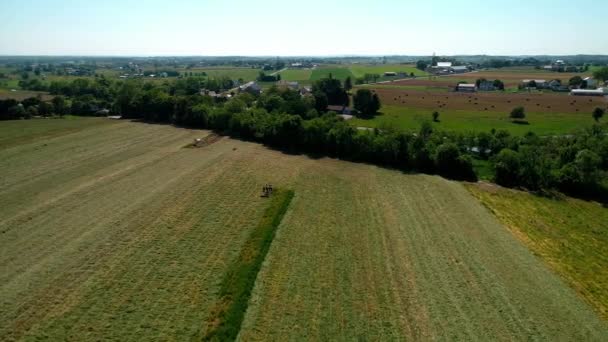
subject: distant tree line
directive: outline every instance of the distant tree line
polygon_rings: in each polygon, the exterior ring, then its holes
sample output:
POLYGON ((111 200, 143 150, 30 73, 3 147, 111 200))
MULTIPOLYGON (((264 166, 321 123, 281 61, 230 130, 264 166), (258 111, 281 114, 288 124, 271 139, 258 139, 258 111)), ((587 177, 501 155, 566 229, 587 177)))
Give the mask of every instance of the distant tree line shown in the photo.
MULTIPOLYGON (((46 113, 81 114, 80 110, 94 106, 108 106, 112 112, 125 118, 167 123, 190 127, 210 129, 242 139, 260 142, 276 148, 376 164, 407 171, 439 174, 448 178, 463 180, 477 180, 473 165, 475 159, 488 164, 493 171, 493 178, 498 184, 535 190, 558 190, 578 196, 604 198, 608 167, 608 137, 604 128, 598 124, 576 134, 560 137, 540 137, 532 133, 519 137, 502 130, 482 133, 462 133, 437 131, 430 122, 423 122, 417 133, 403 132, 390 128, 358 130, 338 116, 327 112, 328 105, 349 106, 349 95, 340 81, 332 78, 322 79, 313 84, 311 95, 303 96, 297 91, 273 87, 258 95, 246 93, 237 94, 229 99, 200 95, 201 80, 196 77, 159 84, 137 80, 114 82, 97 80, 93 82, 74 81, 53 91, 60 93, 49 104, 36 98, 20 102, 12 100, 0 101, 0 119, 12 119, 46 113)), ((377 95, 366 89, 359 89, 353 97, 355 109, 373 114, 381 108, 377 95)), ((599 122, 604 112, 601 108, 594 116, 599 122)), ((521 117, 520 111, 514 110, 512 118, 521 117)), ((439 113, 432 117, 438 121, 439 113)))

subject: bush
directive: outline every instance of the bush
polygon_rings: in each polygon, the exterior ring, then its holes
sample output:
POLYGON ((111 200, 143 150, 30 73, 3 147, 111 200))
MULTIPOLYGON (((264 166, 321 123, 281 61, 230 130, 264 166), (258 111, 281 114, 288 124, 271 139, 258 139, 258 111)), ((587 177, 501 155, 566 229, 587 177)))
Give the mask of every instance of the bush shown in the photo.
POLYGON ((494 181, 498 184, 509 187, 512 187, 518 184, 519 178, 520 163, 518 154, 514 151, 509 149, 503 149, 493 158, 494 168, 495 171, 494 176, 494 181))
POLYGON ((476 180, 476 178, 470 157, 466 156, 461 156, 458 146, 454 143, 444 143, 437 148, 435 159, 436 169, 439 174, 448 178, 463 180, 476 180))
POLYGON ((520 106, 513 109, 510 114, 510 118, 513 119, 525 119, 525 108, 520 106))

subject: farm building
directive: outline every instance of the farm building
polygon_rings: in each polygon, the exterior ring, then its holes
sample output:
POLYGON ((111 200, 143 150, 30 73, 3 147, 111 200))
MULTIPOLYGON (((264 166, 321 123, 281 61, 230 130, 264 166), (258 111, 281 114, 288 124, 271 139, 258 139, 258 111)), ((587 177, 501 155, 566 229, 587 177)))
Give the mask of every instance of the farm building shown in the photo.
POLYGON ((462 83, 458 85, 456 90, 459 92, 476 92, 477 89, 476 84, 468 84, 462 83))
POLYGON ((282 80, 276 83, 277 87, 281 88, 282 89, 286 89, 297 90, 301 87, 300 86, 298 82, 282 80))
POLYGON ((468 67, 466 66, 454 66, 450 68, 450 72, 455 73, 464 73, 469 71, 468 67))
POLYGON ((496 90, 496 86, 495 88, 494 83, 495 82, 486 80, 484 81, 479 82, 478 90, 483 91, 492 91, 496 90))
POLYGON ((349 107, 345 106, 335 105, 329 105, 327 108, 328 111, 338 113, 336 114, 345 115, 351 115, 351 111, 349 107))
POLYGON ((254 94, 260 94, 262 90, 262 89, 256 82, 252 81, 251 81, 239 87, 239 91, 242 92, 246 92, 254 94))
POLYGON ((451 72, 452 64, 451 62, 438 62, 436 66, 431 66, 429 71, 436 74, 446 74, 451 72))
POLYGON ((535 80, 525 79, 523 81, 522 79, 522 84, 524 87, 531 88, 545 88, 547 85, 547 81, 545 80, 539 79, 535 80))
POLYGON ((570 94, 576 96, 601 96, 608 95, 608 88, 599 88, 597 89, 573 89, 570 94))
POLYGON ((583 79, 583 83, 586 84, 586 88, 595 88, 597 85, 597 81, 591 77, 587 77, 583 79))
POLYGON ((395 72, 385 72, 384 75, 386 77, 393 77, 397 76, 397 73, 395 72))

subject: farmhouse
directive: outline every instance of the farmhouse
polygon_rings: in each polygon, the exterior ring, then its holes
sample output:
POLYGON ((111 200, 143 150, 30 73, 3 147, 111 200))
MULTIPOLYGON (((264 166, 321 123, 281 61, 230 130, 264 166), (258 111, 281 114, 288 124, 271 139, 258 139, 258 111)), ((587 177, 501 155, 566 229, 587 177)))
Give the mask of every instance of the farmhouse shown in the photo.
POLYGON ((601 96, 608 95, 608 88, 599 88, 597 89, 573 89, 570 94, 576 96, 601 96))
POLYGON ((541 88, 545 88, 547 85, 547 81, 542 79, 532 80, 528 79, 524 79, 523 81, 522 79, 522 84, 524 87, 531 88, 536 88, 540 89, 541 88))
POLYGON ((461 83, 460 85, 459 83, 456 90, 459 92, 476 92, 477 89, 476 84, 467 84, 461 83))
POLYGON ((479 82, 478 89, 480 91, 492 91, 496 90, 496 88, 493 81, 485 80, 479 82))

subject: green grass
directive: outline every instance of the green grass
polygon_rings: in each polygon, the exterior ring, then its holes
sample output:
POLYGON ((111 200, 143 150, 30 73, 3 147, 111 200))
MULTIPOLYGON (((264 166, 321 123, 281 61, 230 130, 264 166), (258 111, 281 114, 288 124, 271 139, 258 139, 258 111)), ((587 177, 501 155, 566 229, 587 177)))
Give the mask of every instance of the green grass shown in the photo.
POLYGON ((236 261, 230 266, 221 284, 220 293, 221 297, 216 305, 212 315, 208 320, 209 328, 205 335, 203 340, 224 341, 231 341, 235 339, 239 332, 256 278, 280 224, 294 195, 294 191, 288 190, 284 191, 277 189, 270 198, 270 202, 259 223, 243 246, 240 254, 236 261))
POLYGON ((362 77, 366 74, 378 74, 382 75, 386 72, 404 72, 408 74, 413 73, 417 76, 423 76, 427 75, 427 73, 418 69, 414 65, 392 64, 385 65, 353 65, 349 67, 353 75, 358 78, 362 77))
MULTIPOLYGON (((587 127, 594 122, 589 115, 553 113, 549 114, 526 112, 526 120, 531 124, 527 125, 513 124, 506 113, 483 111, 453 110, 440 110, 440 123, 433 123, 433 126, 439 129, 462 132, 470 131, 479 132, 488 132, 494 129, 503 129, 517 135, 522 135, 530 131, 534 132, 540 135, 567 134, 579 129, 587 127)), ((356 119, 348 121, 354 126, 377 128, 391 127, 406 131, 417 131, 423 121, 431 121, 433 110, 395 106, 382 106, 381 114, 371 119, 356 119)))
POLYGON ((197 69, 185 70, 188 72, 204 72, 210 77, 220 78, 221 77, 226 77, 235 80, 242 79, 247 82, 255 80, 258 77, 260 70, 256 69, 248 68, 195 68, 197 69))
POLYGON ((280 73, 282 81, 283 80, 291 81, 295 81, 306 84, 310 82, 311 76, 313 71, 310 69, 290 69, 283 71, 280 73))
POLYGON ((310 76, 311 81, 314 81, 325 78, 328 78, 331 73, 333 78, 343 81, 348 77, 354 78, 351 72, 348 68, 342 67, 318 67, 312 71, 311 78, 310 76))
POLYGON ((597 203, 584 201, 566 197, 555 199, 536 196, 529 193, 492 186, 469 185, 468 189, 502 221, 512 232, 517 237, 556 272, 560 275, 606 319, 608 319, 608 240, 608 210, 597 203))

